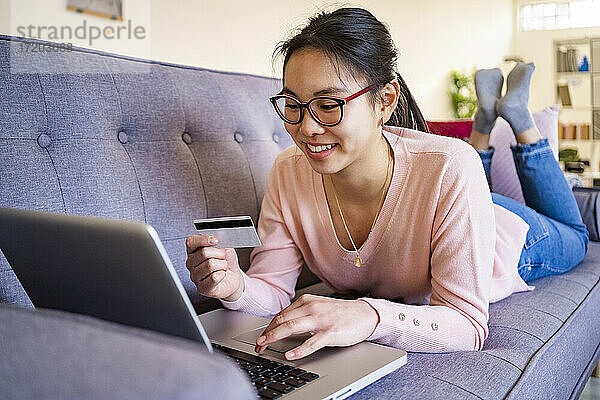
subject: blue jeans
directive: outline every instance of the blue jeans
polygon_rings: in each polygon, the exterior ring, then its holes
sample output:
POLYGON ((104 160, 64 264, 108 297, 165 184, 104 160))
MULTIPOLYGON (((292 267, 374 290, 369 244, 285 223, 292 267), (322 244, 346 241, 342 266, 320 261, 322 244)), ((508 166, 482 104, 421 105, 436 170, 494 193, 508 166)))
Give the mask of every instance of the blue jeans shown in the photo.
MULTIPOLYGON (((560 274, 568 271, 580 263, 588 250, 589 234, 581 216, 577 203, 564 175, 549 146, 547 137, 535 143, 510 145, 526 205, 500 194, 492 193, 492 201, 520 216, 530 227, 523 247, 518 265, 518 273, 527 282, 546 276, 560 274)), ((490 168, 494 148, 490 147, 487 151, 478 151, 482 161, 489 186, 491 187, 490 168)))

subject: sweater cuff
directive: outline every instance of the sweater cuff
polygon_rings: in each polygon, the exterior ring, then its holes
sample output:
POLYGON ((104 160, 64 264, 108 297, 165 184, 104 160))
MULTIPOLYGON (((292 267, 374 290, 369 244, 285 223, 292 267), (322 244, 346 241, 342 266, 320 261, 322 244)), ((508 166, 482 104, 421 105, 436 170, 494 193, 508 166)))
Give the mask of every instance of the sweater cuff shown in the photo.
POLYGON ((248 295, 247 290, 248 286, 247 281, 247 276, 245 272, 242 272, 243 282, 244 289, 240 298, 234 301, 228 301, 221 299, 220 300, 223 306, 228 309, 233 310, 238 310, 243 311, 247 309, 251 308, 252 303, 248 295))
POLYGON ((262 289, 258 280, 247 276, 245 272, 242 273, 244 284, 244 289, 240 298, 235 301, 231 302, 220 299, 221 302, 224 307, 231 310, 240 311, 264 317, 272 316, 274 313, 266 309, 258 302, 254 299, 261 297, 259 295, 264 288, 264 286, 262 289))
POLYGON ((366 340, 372 341, 390 335, 399 333, 397 322, 399 318, 403 318, 404 314, 398 314, 397 311, 388 305, 386 300, 363 297, 358 299, 365 301, 375 309, 379 317, 379 321, 374 331, 366 340))

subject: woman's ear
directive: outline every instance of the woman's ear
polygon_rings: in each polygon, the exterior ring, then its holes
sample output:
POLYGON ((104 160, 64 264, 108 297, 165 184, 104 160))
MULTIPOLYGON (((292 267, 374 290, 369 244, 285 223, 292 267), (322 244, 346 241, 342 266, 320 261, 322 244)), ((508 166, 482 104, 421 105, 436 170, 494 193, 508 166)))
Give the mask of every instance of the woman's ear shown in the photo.
POLYGON ((380 115, 384 122, 388 121, 392 115, 397 105, 399 98, 400 91, 400 87, 397 78, 396 78, 385 85, 382 89, 382 101, 380 111, 380 115))

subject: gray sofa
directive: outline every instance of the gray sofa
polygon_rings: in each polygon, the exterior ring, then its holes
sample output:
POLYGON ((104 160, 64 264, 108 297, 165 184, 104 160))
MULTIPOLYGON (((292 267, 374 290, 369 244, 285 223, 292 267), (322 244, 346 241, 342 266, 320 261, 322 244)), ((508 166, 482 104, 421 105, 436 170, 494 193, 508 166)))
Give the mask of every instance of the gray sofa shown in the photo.
MULTIPOLYGON (((167 64, 76 48, 69 52, 44 51, 32 53, 23 49, 43 42, 0 35, 0 206, 145 221, 155 227, 198 313, 219 307, 219 303, 198 295, 186 269, 184 237, 195 232, 191 220, 202 217, 247 214, 257 222, 268 174, 276 155, 293 143, 266 98, 280 89, 280 81, 271 78, 167 64)), ((354 395, 353 399, 391 398, 514 399, 577 399, 600 356, 600 243, 591 242, 586 259, 568 274, 535 280, 536 291, 513 295, 490 306, 489 335, 482 351, 435 354, 409 353, 408 364, 354 395)), ((32 308, 31 304, 4 257, 0 254, 0 303, 32 308)), ((13 340, 36 340, 36 333, 24 329, 21 336, 2 335, 0 349, 13 357, 24 347, 13 346, 13 340)), ((298 292, 328 292, 305 267, 298 284, 298 292)), ((10 313, 25 313, 32 323, 47 316, 44 312, 2 306, 10 313)), ((77 346, 61 346, 75 360, 87 357, 77 346)), ((11 381, 17 387, 28 388, 29 381, 16 373, 11 381)), ((248 268, 250 249, 238 252, 242 267, 248 268)), ((9 357, 3 354, 1 371, 10 371, 9 357)), ((43 360, 56 354, 41 349, 38 356, 43 360)), ((144 398, 144 394, 131 388, 130 398, 144 398)), ((231 382, 248 382, 232 372, 231 382)), ((182 360, 182 372, 185 377, 187 361, 182 360)), ((198 366, 198 379, 202 379, 202 366, 198 366)), ((44 399, 45 393, 39 392, 37 398, 44 399)))

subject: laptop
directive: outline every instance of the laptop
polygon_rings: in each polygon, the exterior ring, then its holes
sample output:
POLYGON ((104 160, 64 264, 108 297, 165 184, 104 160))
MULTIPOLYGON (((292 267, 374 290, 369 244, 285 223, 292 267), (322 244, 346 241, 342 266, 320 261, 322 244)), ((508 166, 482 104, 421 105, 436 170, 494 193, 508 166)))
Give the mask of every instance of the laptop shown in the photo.
POLYGON ((0 248, 35 306, 84 314, 123 324, 152 330, 196 341, 205 346, 210 351, 220 351, 234 359, 247 374, 261 398, 310 399, 343 399, 405 364, 408 358, 405 351, 368 342, 364 342, 348 347, 327 347, 299 360, 286 361, 284 352, 300 344, 306 337, 295 337, 273 344, 259 356, 254 351, 254 341, 271 320, 240 312, 221 309, 197 315, 172 264, 155 230, 149 225, 141 222, 59 214, 7 208, 0 208, 0 248))

